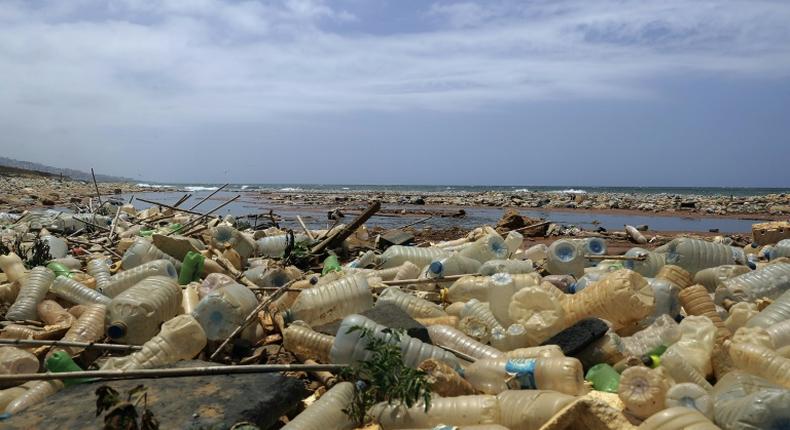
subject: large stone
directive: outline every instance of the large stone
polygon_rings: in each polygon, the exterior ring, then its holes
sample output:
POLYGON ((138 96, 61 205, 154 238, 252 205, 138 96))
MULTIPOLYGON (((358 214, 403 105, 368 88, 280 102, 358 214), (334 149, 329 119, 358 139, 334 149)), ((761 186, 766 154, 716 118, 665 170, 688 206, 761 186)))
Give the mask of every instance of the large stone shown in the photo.
MULTIPOLYGON (((424 326, 419 323, 398 307, 389 303, 381 303, 371 309, 360 314, 382 325, 395 329, 404 329, 408 335, 427 343, 431 343, 427 330, 424 326)), ((335 336, 340 326, 341 320, 314 327, 314 330, 319 332, 335 336)))
MULTIPOLYGON (((72 386, 59 392, 41 404, 34 406, 2 423, 2 429, 60 428, 65 429, 90 428, 103 428, 103 416, 96 417, 96 389, 103 385, 108 385, 124 396, 131 389, 141 384, 147 387, 149 408, 160 423, 160 429, 229 429, 234 423, 248 421, 263 429, 271 427, 282 416, 296 412, 307 393, 301 380, 286 377, 278 373, 205 376, 98 382, 72 386)), ((184 361, 176 367, 193 367, 217 365, 201 361, 184 361)))

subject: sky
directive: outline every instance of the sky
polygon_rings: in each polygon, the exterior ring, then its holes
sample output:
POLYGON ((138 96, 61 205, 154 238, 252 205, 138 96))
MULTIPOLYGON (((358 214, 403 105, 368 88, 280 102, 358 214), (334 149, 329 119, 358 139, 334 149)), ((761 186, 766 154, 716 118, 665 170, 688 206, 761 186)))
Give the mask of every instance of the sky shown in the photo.
POLYGON ((790 1, 782 0, 541 0, 537 1, 275 0, 1 0, 0 17, 0 155, 13 158, 164 183, 288 183, 790 187, 790 1))

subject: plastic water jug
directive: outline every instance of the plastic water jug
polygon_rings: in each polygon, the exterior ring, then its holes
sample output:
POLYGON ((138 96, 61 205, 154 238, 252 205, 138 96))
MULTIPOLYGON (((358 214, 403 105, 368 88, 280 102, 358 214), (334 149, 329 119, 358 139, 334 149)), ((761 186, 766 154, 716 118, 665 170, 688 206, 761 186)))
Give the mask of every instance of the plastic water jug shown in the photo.
POLYGON ((181 289, 174 278, 155 276, 147 278, 113 298, 107 309, 107 335, 116 342, 140 345, 152 338, 159 330, 160 325, 173 317, 179 312, 182 298, 181 289))
MULTIPOLYGON (((208 340, 216 341, 223 340, 231 334, 258 305, 258 301, 254 293, 247 287, 234 283, 220 288, 211 292, 200 301, 192 314, 202 327, 208 340)), ((255 337, 255 325, 250 325, 242 334, 242 338, 253 341, 255 337)))

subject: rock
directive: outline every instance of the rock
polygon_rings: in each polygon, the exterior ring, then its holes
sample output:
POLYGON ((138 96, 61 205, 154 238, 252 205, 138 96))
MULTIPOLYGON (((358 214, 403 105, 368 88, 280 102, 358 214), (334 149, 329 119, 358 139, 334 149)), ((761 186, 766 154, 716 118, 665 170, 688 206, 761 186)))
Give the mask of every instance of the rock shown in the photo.
MULTIPOLYGON (((3 422, 3 429, 58 428, 103 428, 103 417, 95 417, 96 389, 103 385, 108 385, 124 396, 131 389, 141 384, 148 388, 148 400, 149 408, 160 423, 160 429, 204 428, 228 429, 236 423, 244 421, 250 422, 262 428, 268 428, 276 423, 281 416, 296 412, 302 400, 307 394, 302 381, 275 373, 205 376, 99 382, 71 386, 59 392, 45 401, 3 422)), ((177 367, 192 367, 213 366, 217 364, 200 361, 183 361, 177 367)))
POLYGON ((411 204, 418 205, 425 205, 425 201, 423 197, 417 197, 411 200, 411 204))
POLYGON ((680 203, 680 208, 696 208, 697 206, 697 202, 695 201, 684 201, 680 203))
POLYGON ((557 334, 551 338, 543 342, 542 345, 549 345, 554 344, 560 346, 566 356, 571 357, 577 355, 593 342, 603 336, 609 329, 607 324, 601 320, 596 318, 588 318, 580 321, 557 334))
POLYGON ((45 198, 47 197, 41 199, 42 206, 43 205, 47 206, 51 206, 55 205, 55 201, 49 198, 45 198))
MULTIPOLYGON (((426 328, 422 325, 413 319, 406 313, 395 305, 388 303, 381 303, 371 309, 360 314, 378 323, 394 329, 404 329, 408 335, 430 344, 431 342, 426 328)), ((321 326, 313 327, 315 331, 335 336, 342 320, 338 320, 321 326)))

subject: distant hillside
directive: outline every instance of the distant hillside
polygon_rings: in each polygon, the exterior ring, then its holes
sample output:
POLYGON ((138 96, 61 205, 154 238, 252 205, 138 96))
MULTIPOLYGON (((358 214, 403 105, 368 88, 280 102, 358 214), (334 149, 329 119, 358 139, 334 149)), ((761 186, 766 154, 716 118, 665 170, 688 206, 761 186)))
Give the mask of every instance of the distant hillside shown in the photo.
MULTIPOLYGON (((16 160, 4 157, 0 157, 0 166, 10 168, 12 173, 16 169, 35 172, 41 174, 56 176, 62 175, 71 179, 87 181, 93 181, 90 172, 85 172, 73 169, 54 167, 32 162, 16 160)), ((135 182, 135 179, 107 175, 96 173, 96 180, 99 182, 135 182)))

